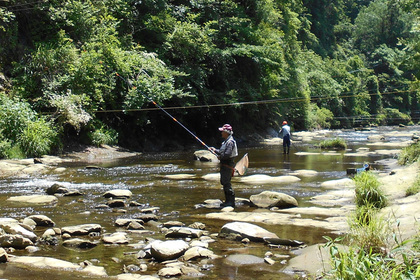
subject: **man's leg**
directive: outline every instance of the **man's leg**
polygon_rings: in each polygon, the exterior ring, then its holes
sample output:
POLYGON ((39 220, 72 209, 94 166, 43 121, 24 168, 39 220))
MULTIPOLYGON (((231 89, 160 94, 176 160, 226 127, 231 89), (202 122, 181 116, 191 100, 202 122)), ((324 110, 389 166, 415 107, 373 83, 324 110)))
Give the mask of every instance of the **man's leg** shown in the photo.
POLYGON ((224 206, 230 206, 235 207, 235 194, 232 188, 231 182, 232 172, 231 168, 230 168, 226 166, 222 166, 221 169, 221 183, 223 186, 225 197, 225 202, 221 205, 224 206))

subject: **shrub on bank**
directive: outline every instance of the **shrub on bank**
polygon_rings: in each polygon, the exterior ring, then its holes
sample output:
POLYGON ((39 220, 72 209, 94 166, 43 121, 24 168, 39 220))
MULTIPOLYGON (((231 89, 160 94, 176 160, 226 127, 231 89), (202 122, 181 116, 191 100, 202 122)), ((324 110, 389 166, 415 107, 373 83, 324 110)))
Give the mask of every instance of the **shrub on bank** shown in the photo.
POLYGON ((407 165, 416 162, 420 159, 420 142, 415 142, 417 143, 414 143, 409 146, 403 148, 400 153, 398 157, 398 163, 401 165, 407 165))
POLYGON ((0 94, 0 130, 1 134, 0 143, 0 158, 21 158, 39 156, 50 153, 54 147, 59 147, 59 142, 58 133, 51 123, 43 118, 38 116, 35 111, 33 111, 28 103, 16 99, 12 99, 3 94, 0 94))

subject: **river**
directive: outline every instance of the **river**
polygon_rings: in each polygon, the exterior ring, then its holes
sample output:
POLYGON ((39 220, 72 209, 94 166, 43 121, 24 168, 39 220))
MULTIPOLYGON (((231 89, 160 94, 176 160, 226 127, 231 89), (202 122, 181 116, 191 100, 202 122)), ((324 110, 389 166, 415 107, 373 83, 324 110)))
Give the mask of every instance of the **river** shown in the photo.
MULTIPOLYGON (((219 210, 195 207, 209 198, 223 199, 223 192, 218 182, 203 180, 202 175, 218 172, 218 164, 194 160, 192 150, 176 153, 145 153, 138 156, 101 163, 98 169, 86 168, 86 163, 63 163, 64 172, 33 177, 4 179, 0 181, 0 189, 1 217, 21 219, 29 215, 42 214, 51 218, 58 227, 88 223, 96 223, 102 225, 104 232, 116 232, 114 223, 117 218, 132 218, 139 214, 139 209, 150 207, 158 207, 159 222, 180 221, 188 225, 194 222, 203 222, 210 233, 218 233, 220 229, 227 221, 205 219, 204 214, 219 210), (44 194, 46 189, 55 183, 83 192, 84 196, 74 197, 60 197, 56 205, 43 206, 21 205, 5 201, 11 196, 30 194, 44 194), (126 207, 123 211, 96 207, 108 201, 102 196, 105 192, 113 189, 129 189, 133 194, 132 200, 140 203, 141 207, 126 207), (191 174, 195 176, 189 179, 177 180, 165 178, 170 174, 191 174)), ((294 141, 289 155, 283 155, 281 147, 277 144, 273 143, 251 147, 239 147, 240 156, 248 152, 250 164, 246 175, 263 174, 273 176, 286 175, 296 170, 306 169, 318 171, 316 176, 307 177, 296 183, 288 184, 246 184, 238 182, 237 177, 232 180, 237 197, 248 198, 265 190, 284 192, 296 198, 301 206, 311 206, 310 198, 326 191, 320 187, 321 182, 348 177, 345 171, 349 168, 359 168, 366 162, 370 163, 374 169, 383 170, 384 166, 375 162, 382 159, 396 156, 383 154, 351 154, 360 148, 368 147, 370 151, 394 149, 392 143, 397 144, 411 139, 413 128, 380 127, 367 131, 344 130, 328 132, 326 138, 339 137, 345 139, 348 145, 347 151, 337 152, 327 154, 315 146, 320 140, 315 138, 308 142, 294 141), (367 138, 376 135, 385 135, 386 140, 375 144, 367 138), (392 132, 399 131, 399 135, 392 132)), ((135 253, 139 250, 128 245, 115 246, 100 244, 94 248, 85 250, 40 244, 38 251, 31 253, 21 250, 17 250, 11 254, 21 255, 46 256, 78 263, 88 260, 96 265, 105 267, 107 273, 111 276, 123 273, 123 267, 148 261, 135 259, 135 253)), ((296 279, 296 275, 291 275, 280 272, 285 264, 279 261, 272 265, 233 266, 226 263, 224 257, 214 260, 199 260, 195 262, 203 272, 202 279, 296 279)), ((253 243, 245 244, 235 241, 219 239, 208 247, 216 254, 222 256, 233 254, 247 254, 263 257, 268 250, 275 254, 288 256, 293 254, 293 250, 286 248, 269 248, 263 244, 253 243)), ((300 240, 309 245, 324 242, 323 235, 330 235, 325 230, 292 226, 271 226, 260 224, 264 228, 277 234, 280 238, 300 240)), ((75 279, 72 275, 65 272, 30 271, 0 263, 0 277, 7 279, 58 279, 62 280, 75 279)), ((130 233, 131 244, 143 241, 147 238, 164 239, 158 228, 149 228, 151 232, 145 235, 130 233)), ((160 264, 148 264, 148 270, 141 275, 155 274, 160 264)), ((239 206, 234 211, 270 211, 267 209, 258 209, 246 206, 239 206)), ((36 232, 39 237, 45 228, 36 232)))

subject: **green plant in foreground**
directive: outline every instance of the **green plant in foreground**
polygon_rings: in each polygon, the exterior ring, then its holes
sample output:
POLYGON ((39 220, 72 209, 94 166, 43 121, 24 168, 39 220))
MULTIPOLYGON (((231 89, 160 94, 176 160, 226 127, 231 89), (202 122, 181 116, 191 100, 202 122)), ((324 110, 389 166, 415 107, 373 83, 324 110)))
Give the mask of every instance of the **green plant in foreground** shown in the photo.
POLYGON ((331 139, 322 141, 319 145, 320 148, 323 149, 327 149, 331 148, 335 149, 344 150, 347 148, 347 145, 344 139, 338 138, 334 138, 336 139, 331 139))
POLYGON ((380 209, 387 205, 387 199, 379 187, 380 184, 376 176, 371 172, 362 172, 353 177, 356 187, 355 191, 356 195, 356 206, 359 207, 366 206, 375 208, 380 209))

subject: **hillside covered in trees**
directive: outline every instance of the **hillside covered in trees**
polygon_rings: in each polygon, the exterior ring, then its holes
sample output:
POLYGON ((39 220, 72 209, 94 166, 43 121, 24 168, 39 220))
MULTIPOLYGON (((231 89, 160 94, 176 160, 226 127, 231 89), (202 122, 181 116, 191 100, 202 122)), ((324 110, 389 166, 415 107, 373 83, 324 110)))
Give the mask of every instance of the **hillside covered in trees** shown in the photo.
POLYGON ((179 143, 187 146, 196 140, 158 109, 147 98, 151 98, 202 139, 209 139, 210 145, 218 138, 217 127, 229 121, 238 135, 245 135, 277 127, 286 118, 296 130, 326 128, 358 127, 362 125, 389 125, 418 123, 420 114, 420 2, 416 0, 265 0, 111 0, 0 0, 0 157, 37 156, 58 151, 69 140, 99 145, 103 143, 116 144, 138 150, 178 148, 179 143))

